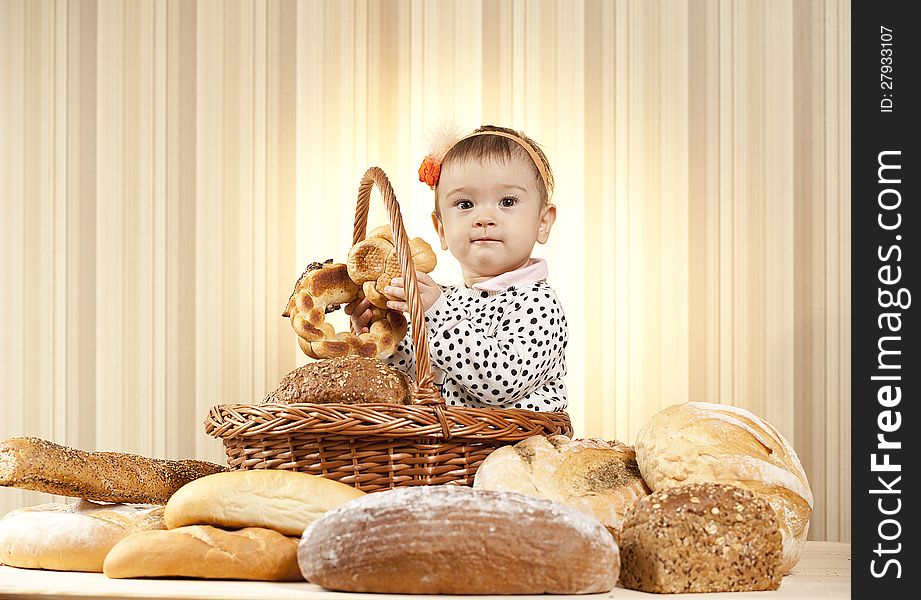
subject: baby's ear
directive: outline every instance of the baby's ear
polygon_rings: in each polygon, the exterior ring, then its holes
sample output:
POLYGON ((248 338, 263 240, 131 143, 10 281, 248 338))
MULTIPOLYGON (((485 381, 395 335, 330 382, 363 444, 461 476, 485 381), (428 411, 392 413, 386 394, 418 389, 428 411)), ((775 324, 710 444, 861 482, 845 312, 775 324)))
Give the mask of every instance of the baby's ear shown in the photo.
POLYGON ((549 235, 556 218, 556 212, 555 205, 551 204, 544 205, 539 223, 538 230, 537 241, 542 244, 546 243, 549 237, 549 235))
POLYGON ((431 214, 432 220, 433 225, 439 237, 442 250, 448 250, 448 247, 446 241, 445 233, 443 225, 437 211, 433 211, 431 214))

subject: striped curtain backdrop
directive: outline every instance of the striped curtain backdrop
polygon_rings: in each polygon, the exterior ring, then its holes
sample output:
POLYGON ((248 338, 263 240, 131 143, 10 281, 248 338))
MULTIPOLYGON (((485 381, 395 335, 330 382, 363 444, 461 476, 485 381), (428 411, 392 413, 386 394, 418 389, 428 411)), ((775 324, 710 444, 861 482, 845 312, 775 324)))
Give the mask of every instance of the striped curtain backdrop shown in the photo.
MULTIPOLYGON (((415 177, 431 131, 450 119, 470 128, 487 122, 519 128, 543 144, 556 174, 558 219, 548 244, 539 248, 568 316, 570 412, 578 435, 632 441, 646 419, 669 404, 697 400, 744 406, 778 427, 799 452, 817 498, 810 538, 847 541, 850 537, 849 2, 842 0, 315 1, 273 0, 0 0, 0 438, 30 434, 88 450, 115 450, 168 458, 224 460, 221 444, 204 434, 203 421, 212 404, 258 401, 284 374, 304 361, 282 312, 294 280, 308 261, 346 257, 358 184, 367 166, 380 165, 391 177, 409 233, 437 242, 430 221, 432 194, 415 177)), ((48 500, 41 494, 0 488, 0 511, 48 500)), ((435 279, 457 283, 460 271, 450 254, 441 252, 435 279)), ((387 222, 382 203, 372 198, 371 224, 387 222)))

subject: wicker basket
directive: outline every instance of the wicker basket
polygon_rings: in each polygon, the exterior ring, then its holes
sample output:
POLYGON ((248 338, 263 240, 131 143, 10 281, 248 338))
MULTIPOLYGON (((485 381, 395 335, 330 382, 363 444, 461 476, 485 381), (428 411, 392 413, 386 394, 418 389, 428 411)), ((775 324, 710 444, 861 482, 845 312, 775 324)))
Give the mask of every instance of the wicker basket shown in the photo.
POLYGON ((378 185, 389 213, 394 243, 405 278, 413 342, 416 352, 416 382, 412 387, 412 405, 368 404, 238 404, 213 406, 205 422, 206 434, 222 439, 231 469, 272 469, 295 470, 337 480, 367 492, 414 485, 454 484, 471 485, 477 468, 492 451, 534 435, 573 434, 570 420, 566 412, 544 413, 519 409, 487 409, 447 406, 433 382, 425 327, 416 327, 424 318, 408 240, 394 193, 385 172, 374 166, 366 172, 359 187, 353 244, 365 239, 370 195, 374 185, 378 185))

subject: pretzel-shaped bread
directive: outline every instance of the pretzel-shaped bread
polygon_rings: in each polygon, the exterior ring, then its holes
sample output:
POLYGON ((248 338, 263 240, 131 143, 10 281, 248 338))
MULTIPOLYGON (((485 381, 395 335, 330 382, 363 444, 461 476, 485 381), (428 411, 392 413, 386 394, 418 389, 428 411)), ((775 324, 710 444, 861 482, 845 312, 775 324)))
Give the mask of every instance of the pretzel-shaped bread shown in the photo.
POLYGON ((333 311, 359 297, 362 289, 349 278, 346 265, 341 263, 333 263, 331 258, 324 263, 311 263, 298 280, 282 316, 289 317, 302 351, 311 358, 321 359, 352 355, 374 358, 384 358, 392 355, 407 332, 407 321, 401 312, 388 309, 373 308, 369 331, 358 335, 348 332, 337 333, 332 325, 325 320, 325 314, 333 311))

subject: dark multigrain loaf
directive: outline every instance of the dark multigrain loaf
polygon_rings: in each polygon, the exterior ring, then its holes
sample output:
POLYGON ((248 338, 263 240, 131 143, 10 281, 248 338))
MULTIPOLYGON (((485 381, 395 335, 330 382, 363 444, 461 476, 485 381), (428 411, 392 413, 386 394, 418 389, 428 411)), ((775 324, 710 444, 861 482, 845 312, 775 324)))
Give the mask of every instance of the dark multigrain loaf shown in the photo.
POLYGON ((408 404, 410 397, 410 380, 406 374, 376 359, 357 356, 346 356, 310 362, 288 373, 274 390, 264 398, 262 402, 293 403, 333 403, 352 404, 373 403, 408 404))
POLYGON ((703 483, 683 485, 652 494, 637 502, 624 524, 620 539, 622 564, 621 583, 625 588, 660 593, 745 591, 773 590, 779 587, 782 575, 780 568, 782 553, 781 537, 776 516, 768 503, 745 489, 725 484, 703 483))
POLYGON ((227 470, 223 466, 199 460, 167 460, 114 452, 89 452, 56 444, 39 438, 22 437, 8 439, 0 443, 0 486, 7 486, 78 498, 106 502, 165 504, 172 493, 187 483, 200 477, 227 470))

